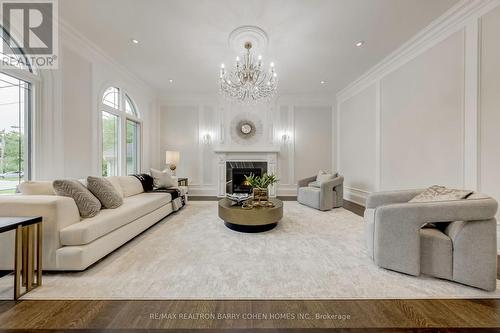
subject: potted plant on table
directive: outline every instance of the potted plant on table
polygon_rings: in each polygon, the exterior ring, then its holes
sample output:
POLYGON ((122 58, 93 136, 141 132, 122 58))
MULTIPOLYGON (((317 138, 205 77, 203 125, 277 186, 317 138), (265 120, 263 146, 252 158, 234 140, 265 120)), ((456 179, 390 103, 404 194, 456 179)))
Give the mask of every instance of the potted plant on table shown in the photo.
POLYGON ((269 186, 271 186, 278 182, 278 180, 275 175, 266 173, 262 176, 258 176, 251 174, 248 176, 245 175, 246 182, 252 187, 253 191, 254 200, 261 201, 267 201, 269 198, 269 186))

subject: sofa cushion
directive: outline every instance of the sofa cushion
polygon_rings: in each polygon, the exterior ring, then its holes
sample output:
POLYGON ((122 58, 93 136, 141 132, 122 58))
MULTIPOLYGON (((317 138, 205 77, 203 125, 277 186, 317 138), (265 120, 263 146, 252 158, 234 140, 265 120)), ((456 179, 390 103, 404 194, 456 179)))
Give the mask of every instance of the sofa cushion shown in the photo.
POLYGON ((437 228, 424 228, 420 230, 421 273, 445 279, 453 279, 452 267, 453 259, 453 248, 451 239, 437 228))
POLYGON ((320 209, 320 204, 321 190, 320 188, 312 187, 301 187, 298 191, 298 201, 301 203, 313 208, 320 209))
POLYGON ((124 199, 124 204, 116 209, 104 209, 96 216, 92 218, 86 219, 79 223, 66 227, 60 231, 61 244, 69 246, 74 245, 82 245, 87 244, 127 224, 132 222, 141 217, 148 214, 161 207, 171 202, 171 195, 167 193, 142 193, 124 199))
POLYGON ((107 176, 109 177, 105 177, 113 186, 117 192, 122 198, 124 197, 122 188, 118 176, 107 176))
POLYGON ((87 187, 99 200, 105 208, 109 209, 113 209, 117 208, 123 204, 123 199, 120 194, 116 191, 114 187, 107 179, 100 177, 95 177, 89 176, 87 179, 87 187))
POLYGON ((101 202, 84 186, 77 180, 70 180, 54 180, 53 185, 54 189, 57 195, 62 196, 68 197, 72 198, 75 202, 78 208, 81 217, 88 218, 96 216, 99 212, 101 208, 101 202))
POLYGON ((19 192, 24 195, 56 195, 52 183, 52 181, 26 181, 21 183, 18 187, 19 192))
POLYGON ((132 176, 118 176, 117 178, 123 193, 124 198, 125 198, 139 194, 145 192, 141 183, 136 177, 132 176))
POLYGON ((321 182, 315 181, 311 182, 307 185, 310 187, 315 187, 320 188, 321 186, 321 182))

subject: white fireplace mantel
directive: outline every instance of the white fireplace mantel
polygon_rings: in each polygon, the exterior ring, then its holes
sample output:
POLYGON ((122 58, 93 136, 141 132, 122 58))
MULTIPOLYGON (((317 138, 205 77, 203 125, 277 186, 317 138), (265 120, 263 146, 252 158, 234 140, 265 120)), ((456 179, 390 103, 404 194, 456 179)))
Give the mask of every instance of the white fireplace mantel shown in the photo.
MULTIPOLYGON (((278 155, 280 150, 280 146, 269 146, 265 147, 251 146, 220 146, 214 148, 214 152, 217 156, 218 166, 218 197, 225 197, 226 193, 226 163, 236 161, 241 162, 245 161, 258 162, 267 162, 267 172, 271 174, 276 174, 277 172, 278 155)), ((270 196, 276 196, 276 186, 270 186, 270 196)))
POLYGON ((213 151, 216 153, 279 153, 280 151, 280 146, 272 145, 274 146, 234 146, 224 145, 222 146, 218 146, 214 147, 213 151))

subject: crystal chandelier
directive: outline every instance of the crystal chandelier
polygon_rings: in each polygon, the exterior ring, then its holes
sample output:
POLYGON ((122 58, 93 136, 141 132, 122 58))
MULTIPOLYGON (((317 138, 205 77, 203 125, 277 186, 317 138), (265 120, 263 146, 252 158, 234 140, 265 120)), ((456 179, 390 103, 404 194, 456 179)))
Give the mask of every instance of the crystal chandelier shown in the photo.
POLYGON ((221 91, 225 96, 239 101, 245 103, 267 100, 273 97, 277 89, 277 75, 274 67, 274 63, 270 63, 269 71, 265 72, 262 67, 262 56, 258 56, 257 62, 254 62, 254 58, 251 53, 252 43, 246 42, 244 46, 247 51, 241 62, 240 57, 236 57, 236 63, 234 69, 227 73, 224 64, 221 65, 220 74, 220 85, 221 91))

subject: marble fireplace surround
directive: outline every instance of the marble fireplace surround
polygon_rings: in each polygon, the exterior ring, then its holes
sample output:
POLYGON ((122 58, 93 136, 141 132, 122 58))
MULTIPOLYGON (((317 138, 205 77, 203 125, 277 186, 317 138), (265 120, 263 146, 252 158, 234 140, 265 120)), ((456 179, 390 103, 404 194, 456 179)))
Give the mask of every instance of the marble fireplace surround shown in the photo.
MULTIPOLYGON (((214 148, 214 153, 216 154, 218 166, 217 167, 217 189, 219 197, 225 197, 226 193, 226 168, 227 162, 267 162, 267 173, 277 174, 278 168, 277 163, 280 150, 279 146, 254 147, 248 146, 222 146, 214 148)), ((272 186, 270 189, 270 196, 275 197, 276 195, 276 186, 272 186)))

